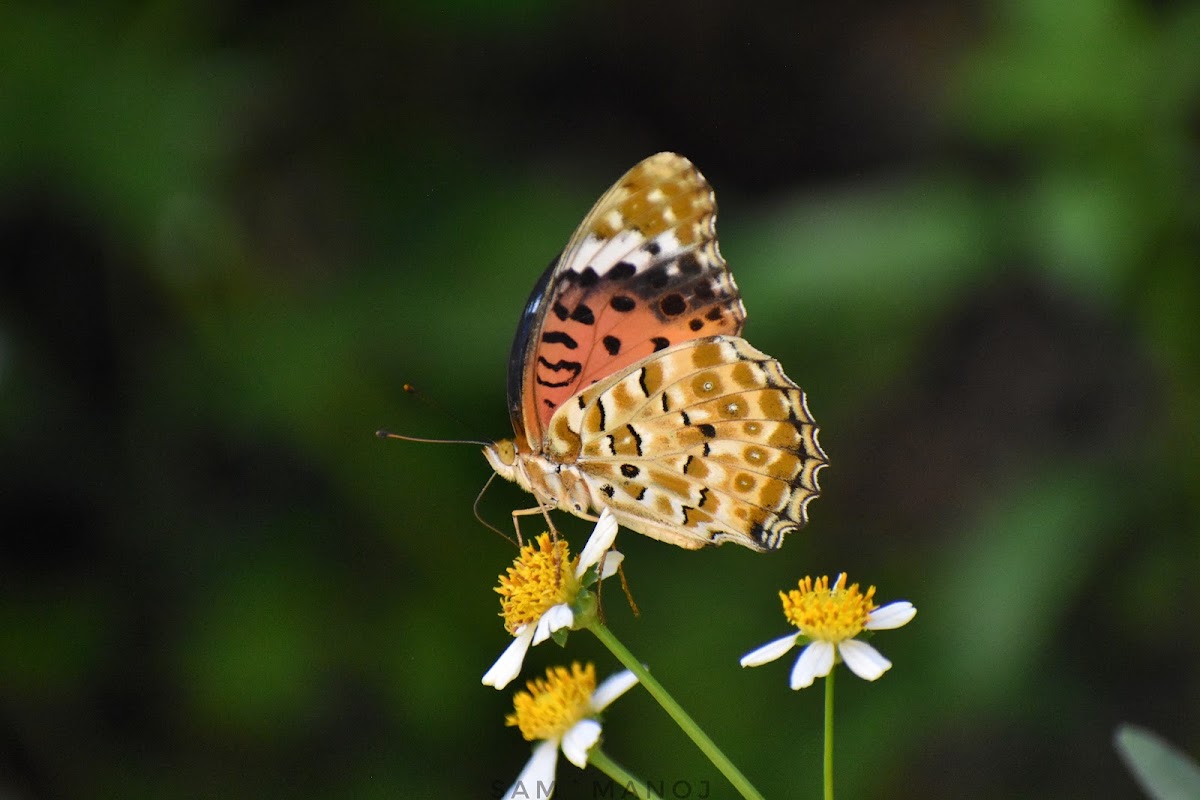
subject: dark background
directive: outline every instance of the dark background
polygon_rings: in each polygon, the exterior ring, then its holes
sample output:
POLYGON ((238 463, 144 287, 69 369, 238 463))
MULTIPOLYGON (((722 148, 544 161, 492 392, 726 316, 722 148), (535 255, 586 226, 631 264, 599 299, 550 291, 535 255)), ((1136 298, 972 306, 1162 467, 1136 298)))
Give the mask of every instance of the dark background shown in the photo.
MULTIPOLYGON (((509 341, 528 289, 602 190, 643 156, 668 148, 694 159, 718 191, 722 245, 750 312, 746 334, 806 389, 831 461, 809 527, 772 555, 725 547, 695 554, 625 533, 619 542, 641 618, 610 593, 608 621, 769 797, 815 796, 819 787, 821 690, 788 691, 789 661, 742 671, 738 656, 787 630, 775 595, 804 575, 843 571, 921 609, 912 625, 874 640, 896 666, 881 682, 839 681, 838 784, 847 798, 1136 797, 1110 746, 1115 724, 1137 721, 1200 753, 1200 631, 1195 612, 1200 522, 1200 8, 1194 3, 1108 0, 785 4, 455 0, 447 3, 6 3, 0 6, 0 797, 496 797, 523 765, 530 747, 502 723, 512 698, 478 683, 506 641, 492 588, 515 551, 475 521, 470 508, 489 471, 476 448, 378 442, 379 425, 417 436, 506 437, 504 387, 509 341), (403 393, 406 381, 420 386, 447 414, 403 393)), ((733 792, 642 691, 631 692, 606 715, 606 750, 637 774, 722 798, 733 792)), ((585 634, 534 650, 526 669, 591 657, 605 676, 616 663, 585 634)), ((491 488, 481 509, 498 526, 530 499, 508 484, 491 488)), ((592 777, 562 762, 560 797, 589 797, 592 777)), ((564 519, 563 529, 578 548, 589 526, 564 519)))

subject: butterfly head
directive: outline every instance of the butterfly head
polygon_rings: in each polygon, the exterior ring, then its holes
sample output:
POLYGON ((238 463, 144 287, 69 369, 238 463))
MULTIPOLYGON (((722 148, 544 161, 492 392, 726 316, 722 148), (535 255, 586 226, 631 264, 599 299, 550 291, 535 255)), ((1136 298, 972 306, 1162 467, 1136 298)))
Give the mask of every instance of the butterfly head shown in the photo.
POLYGON ((497 474, 510 481, 516 481, 516 471, 517 451, 515 443, 511 440, 501 440, 496 442, 485 445, 483 451, 486 459, 497 474))

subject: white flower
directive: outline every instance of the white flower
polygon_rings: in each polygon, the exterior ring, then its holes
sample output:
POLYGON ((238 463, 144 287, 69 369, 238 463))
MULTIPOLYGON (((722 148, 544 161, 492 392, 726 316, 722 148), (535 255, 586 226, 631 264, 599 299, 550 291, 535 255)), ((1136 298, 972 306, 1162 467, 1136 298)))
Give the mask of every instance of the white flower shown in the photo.
POLYGON ((624 555, 611 549, 618 527, 614 515, 605 507, 577 563, 571 562, 565 541, 553 541, 546 533, 524 546, 505 576, 500 577, 496 590, 501 596, 502 614, 506 629, 516 638, 481 679, 482 683, 502 690, 520 673, 524 658, 530 646, 539 644, 561 629, 574 627, 576 620, 576 601, 584 591, 587 571, 600 564, 598 579, 602 580, 616 573, 624 555))
POLYGON ((899 628, 913 619, 917 611, 911 602, 899 601, 878 608, 871 602, 876 588, 872 585, 864 595, 856 583, 846 589, 844 572, 830 589, 827 576, 813 582, 809 576, 799 582, 799 588, 780 594, 786 616, 800 631, 767 643, 743 656, 740 661, 742 666, 758 666, 780 658, 806 637, 811 641, 801 652, 791 672, 790 687, 794 690, 809 687, 816 678, 828 676, 839 656, 856 675, 870 681, 876 680, 893 665, 870 644, 853 638, 864 630, 879 630, 899 628))
POLYGON ((519 727, 526 740, 537 741, 530 758, 516 780, 502 796, 506 800, 520 800, 524 798, 548 798, 553 793, 557 763, 557 753, 560 748, 569 761, 581 769, 586 766, 589 752, 599 740, 602 727, 595 716, 637 683, 637 677, 627 670, 615 674, 596 687, 594 665, 582 667, 576 661, 570 668, 558 667, 548 669, 546 677, 527 682, 527 691, 518 692, 514 699, 514 713, 507 717, 506 724, 519 727))

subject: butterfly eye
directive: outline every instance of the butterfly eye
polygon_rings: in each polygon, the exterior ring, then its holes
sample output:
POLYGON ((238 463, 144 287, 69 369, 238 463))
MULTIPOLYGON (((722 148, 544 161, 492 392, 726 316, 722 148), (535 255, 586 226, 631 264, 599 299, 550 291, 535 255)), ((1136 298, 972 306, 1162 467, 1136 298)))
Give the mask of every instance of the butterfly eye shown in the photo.
POLYGON ((501 462, 506 465, 511 465, 515 463, 516 457, 516 449, 514 443, 510 440, 505 440, 495 443, 495 449, 501 462))

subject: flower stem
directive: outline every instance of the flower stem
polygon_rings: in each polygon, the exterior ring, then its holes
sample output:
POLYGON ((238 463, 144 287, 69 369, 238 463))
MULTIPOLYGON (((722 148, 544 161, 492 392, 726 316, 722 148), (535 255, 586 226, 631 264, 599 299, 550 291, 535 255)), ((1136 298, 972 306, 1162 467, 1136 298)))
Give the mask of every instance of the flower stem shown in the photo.
POLYGON ((746 800, 763 800, 762 796, 749 781, 653 676, 613 634, 604 624, 596 620, 587 626, 625 667, 635 674, 646 689, 697 746, 722 773, 746 800))
POLYGON ((833 668, 825 678, 825 700, 824 709, 825 713, 824 728, 824 800, 833 800, 834 795, 833 766, 833 723, 834 701, 834 676, 837 670, 833 668))
POLYGON ((587 762, 604 773, 617 784, 617 794, 622 797, 629 797, 641 800, 662 800, 661 796, 653 791, 648 785, 633 776, 626 770, 615 762, 598 747, 594 747, 589 753, 587 762))

